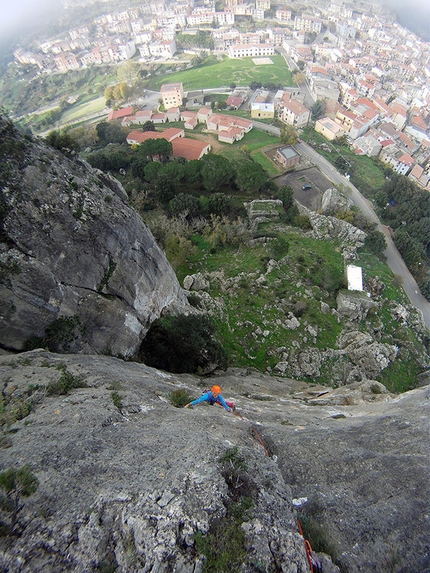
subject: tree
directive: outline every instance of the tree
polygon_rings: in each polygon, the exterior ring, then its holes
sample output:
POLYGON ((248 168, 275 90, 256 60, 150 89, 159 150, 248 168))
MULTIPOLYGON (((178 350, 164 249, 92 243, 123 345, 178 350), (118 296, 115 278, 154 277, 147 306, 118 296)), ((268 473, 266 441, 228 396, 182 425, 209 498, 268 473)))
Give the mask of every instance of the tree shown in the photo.
POLYGON ((154 122, 150 120, 148 120, 143 124, 142 129, 143 132, 147 132, 150 131, 155 132, 156 130, 154 122))
POLYGON ((127 83, 131 85, 136 82, 139 78, 141 74, 141 69, 140 64, 131 60, 129 60, 117 66, 117 77, 119 82, 123 82, 127 83))
POLYGON ((285 185, 280 188, 279 189, 277 193, 277 197, 282 201, 285 212, 286 211, 294 204, 293 191, 292 187, 288 185, 285 185))
POLYGON ((184 177, 185 183, 193 187, 193 188, 197 188, 201 186, 202 179, 201 172, 202 164, 200 160, 190 160, 185 165, 185 170, 184 177))
POLYGON ((381 260, 385 260, 384 252, 386 248, 386 240, 384 235, 382 232, 374 230, 370 232, 367 236, 365 240, 365 246, 373 253, 378 256, 381 260))
POLYGON ((80 147, 76 139, 73 138, 70 134, 63 130, 61 131, 53 131, 49 132, 45 139, 47 143, 56 149, 61 150, 66 150, 79 151, 80 147))
POLYGON ((198 217, 200 214, 201 208, 200 203, 198 198, 194 196, 188 194, 180 193, 170 201, 169 205, 172 215, 176 217, 182 216, 188 219, 192 219, 198 217))
POLYGON ((298 142, 297 141, 298 137, 296 129, 292 126, 287 124, 281 129, 281 142, 287 145, 293 145, 298 142))
POLYGON ((126 139, 126 133, 118 123, 112 122, 100 122, 96 127, 98 137, 101 144, 106 145, 110 143, 125 143, 126 139))
POLYGON ((153 160, 153 159, 158 157, 161 161, 166 161, 168 157, 172 155, 172 144, 163 138, 158 139, 149 139, 145 141, 140 144, 138 149, 139 155, 153 160))
POLYGON ((26 465, 18 469, 11 468, 0 473, 0 488, 2 492, 0 495, 0 510, 9 514, 11 522, 10 526, 13 531, 17 522, 19 512, 22 508, 21 499, 24 497, 28 497, 36 491, 39 483, 37 478, 33 475, 29 466, 26 465))
POLYGON ((416 270, 425 258, 425 253, 423 247, 417 240, 412 238, 404 227, 400 227, 394 234, 394 242, 406 264, 411 270, 416 270))
POLYGON ((268 178, 267 174, 260 164, 254 162, 250 163, 239 164, 236 168, 236 176, 235 181, 238 188, 247 193, 258 192, 266 182, 268 178))
POLYGON ((304 73, 296 70, 297 71, 294 71, 292 75, 293 77, 293 81, 298 85, 304 84, 306 80, 306 77, 304 73))
POLYGON ((254 81, 249 84, 249 88, 252 90, 260 89, 262 86, 261 82, 254 81))
POLYGON ((311 108, 312 120, 315 121, 324 116, 326 111, 326 103, 322 100, 317 100, 313 106, 311 108))
POLYGON ((234 169, 228 160, 222 156, 219 155, 207 154, 200 160, 201 164, 201 175, 203 184, 206 190, 210 191, 214 191, 225 185, 229 185, 234 176, 234 169))
POLYGON ((228 213, 231 206, 231 202, 228 196, 223 193, 215 193, 210 195, 208 202, 208 213, 216 215, 224 215, 228 213))

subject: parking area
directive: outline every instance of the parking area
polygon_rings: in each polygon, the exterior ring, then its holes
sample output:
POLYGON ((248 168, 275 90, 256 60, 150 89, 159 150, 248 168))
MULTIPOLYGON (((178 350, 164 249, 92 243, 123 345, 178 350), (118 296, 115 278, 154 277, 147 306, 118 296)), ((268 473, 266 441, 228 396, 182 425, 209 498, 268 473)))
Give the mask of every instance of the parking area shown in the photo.
POLYGON ((289 185, 293 190, 295 199, 310 210, 317 211, 321 208, 321 204, 322 196, 325 191, 333 186, 332 182, 328 179, 316 168, 314 167, 305 170, 290 172, 273 180, 278 186, 289 185), (309 189, 302 188, 308 185, 312 187, 309 189))

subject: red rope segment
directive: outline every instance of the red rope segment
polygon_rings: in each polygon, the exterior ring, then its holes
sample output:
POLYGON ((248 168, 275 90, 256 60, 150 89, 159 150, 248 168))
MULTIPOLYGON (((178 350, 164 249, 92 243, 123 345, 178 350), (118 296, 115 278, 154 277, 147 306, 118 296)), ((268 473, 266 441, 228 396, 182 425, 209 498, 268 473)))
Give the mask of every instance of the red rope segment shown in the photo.
POLYGON ((303 537, 304 541, 306 556, 308 561, 309 567, 310 572, 313 573, 313 567, 311 557, 311 546, 308 540, 305 539, 303 533, 301 525, 299 521, 297 521, 297 523, 300 535, 303 537))
POLYGON ((253 428, 252 431, 257 440, 259 441, 263 448, 267 457, 270 457, 270 455, 263 441, 255 428, 253 428))

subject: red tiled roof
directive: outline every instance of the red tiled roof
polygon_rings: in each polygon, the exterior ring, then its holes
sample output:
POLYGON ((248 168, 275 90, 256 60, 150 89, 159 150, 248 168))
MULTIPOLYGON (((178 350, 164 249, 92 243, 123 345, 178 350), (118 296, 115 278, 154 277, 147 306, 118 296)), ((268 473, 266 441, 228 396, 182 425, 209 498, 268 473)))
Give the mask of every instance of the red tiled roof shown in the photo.
POLYGON ((128 108, 124 108, 117 110, 112 110, 109 114, 107 120, 107 121, 111 121, 117 119, 122 118, 133 115, 133 107, 126 107, 128 108))
POLYGON ((199 159, 204 151, 210 143, 186 138, 177 138, 172 141, 173 157, 185 157, 188 161, 191 160, 199 159))

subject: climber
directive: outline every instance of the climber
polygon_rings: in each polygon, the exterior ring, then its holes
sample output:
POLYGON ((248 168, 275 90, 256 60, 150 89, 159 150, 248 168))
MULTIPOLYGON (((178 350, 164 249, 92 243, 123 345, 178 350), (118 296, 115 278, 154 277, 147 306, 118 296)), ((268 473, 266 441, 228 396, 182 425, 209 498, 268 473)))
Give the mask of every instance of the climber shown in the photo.
POLYGON ((228 411, 235 412, 235 407, 234 403, 225 401, 221 394, 221 389, 218 385, 214 385, 211 389, 202 394, 200 397, 190 402, 184 406, 186 408, 197 404, 203 402, 207 402, 211 405, 216 403, 224 407, 228 411))

